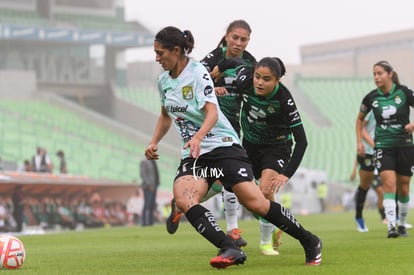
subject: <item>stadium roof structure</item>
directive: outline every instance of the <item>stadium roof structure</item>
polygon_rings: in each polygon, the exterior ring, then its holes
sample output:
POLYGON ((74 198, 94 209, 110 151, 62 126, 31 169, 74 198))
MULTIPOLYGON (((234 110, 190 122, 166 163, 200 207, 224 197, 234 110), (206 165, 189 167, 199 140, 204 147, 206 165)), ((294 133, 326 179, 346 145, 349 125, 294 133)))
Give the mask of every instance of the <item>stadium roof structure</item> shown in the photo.
POLYGON ((149 32, 132 32, 114 31, 92 30, 73 29, 67 28, 44 26, 28 26, 4 23, 0 24, 0 39, 11 40, 46 42, 74 43, 95 44, 101 44, 110 46, 123 48, 132 47, 143 47, 152 46, 153 44, 154 35, 149 32))

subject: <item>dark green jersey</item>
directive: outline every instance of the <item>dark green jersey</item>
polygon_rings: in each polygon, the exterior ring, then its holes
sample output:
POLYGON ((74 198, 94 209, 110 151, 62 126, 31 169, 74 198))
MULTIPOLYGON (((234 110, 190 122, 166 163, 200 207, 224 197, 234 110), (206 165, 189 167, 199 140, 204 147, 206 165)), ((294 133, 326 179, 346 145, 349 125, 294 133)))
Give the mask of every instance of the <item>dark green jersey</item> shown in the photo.
POLYGON ((398 147, 413 146, 413 139, 412 134, 407 133, 405 130, 405 125, 409 123, 410 107, 414 107, 414 92, 404 86, 394 84, 389 94, 385 94, 378 89, 373 90, 365 96, 360 107, 360 111, 366 114, 372 109, 376 120, 375 139, 375 148, 385 148, 398 147))
MULTIPOLYGON (((237 132, 241 131, 240 130, 239 121, 239 116, 241 104, 241 100, 240 93, 235 92, 236 86, 235 88, 236 73, 235 68, 229 68, 223 71, 223 77, 219 79, 215 82, 215 87, 225 87, 228 93, 226 95, 217 97, 219 104, 220 108, 223 113, 228 119, 237 132)), ((211 72, 215 66, 218 65, 226 59, 225 55, 227 47, 221 47, 217 48, 204 57, 200 62, 211 72)), ((252 55, 246 51, 243 51, 242 59, 246 62, 246 65, 251 67, 256 61, 252 55)))
POLYGON ((256 95, 253 87, 248 91, 243 94, 243 99, 241 117, 240 121, 243 135, 243 139, 245 139, 252 143, 259 144, 281 144, 289 142, 292 140, 292 133, 291 128, 302 124, 301 118, 296 106, 295 102, 289 90, 280 82, 273 92, 273 93, 266 97, 256 95))

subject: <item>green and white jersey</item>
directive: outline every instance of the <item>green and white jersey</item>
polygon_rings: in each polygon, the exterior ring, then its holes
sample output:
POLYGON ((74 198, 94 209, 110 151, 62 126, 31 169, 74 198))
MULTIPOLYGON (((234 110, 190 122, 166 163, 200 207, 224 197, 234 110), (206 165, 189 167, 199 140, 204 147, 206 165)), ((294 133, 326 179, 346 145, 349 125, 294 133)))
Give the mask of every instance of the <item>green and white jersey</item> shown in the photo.
MULTIPOLYGON (((230 123, 220 110, 214 90, 214 84, 206 68, 200 62, 190 59, 187 65, 178 77, 174 79, 169 75, 169 71, 162 72, 158 80, 158 88, 160 93, 162 106, 164 106, 168 114, 173 121, 176 129, 182 138, 182 145, 189 141, 196 133, 200 128, 205 119, 206 115, 202 110, 207 102, 213 103, 217 106, 218 114, 218 122, 204 138, 201 143, 201 150, 200 155, 207 153, 218 147, 222 147, 231 146, 233 143, 240 144, 240 141, 235 131, 232 127, 230 123)), ((182 149, 182 158, 189 157, 190 148, 182 149)))
POLYGON ((409 123, 410 107, 414 107, 414 92, 404 86, 394 84, 389 94, 385 94, 378 89, 373 90, 364 97, 360 109, 361 112, 366 114, 372 109, 376 121, 375 136, 375 148, 385 148, 400 147, 413 146, 413 139, 412 134, 407 133, 405 130, 405 125, 409 123))
POLYGON ((243 139, 255 144, 283 144, 292 140, 292 133, 291 128, 295 127, 302 124, 301 118, 296 106, 295 102, 289 90, 280 82, 271 95, 265 97, 257 95, 253 87, 250 90, 243 94, 243 99, 241 117, 241 126, 243 135, 243 139))
MULTIPOLYGON (((218 97, 219 106, 223 113, 229 120, 236 131, 236 132, 240 132, 239 120, 239 116, 241 105, 241 99, 240 92, 235 90, 238 88, 235 85, 236 76, 236 72, 235 68, 226 68, 223 72, 223 76, 214 83, 216 87, 223 87, 227 89, 227 94, 218 97)), ((227 60, 226 55, 227 47, 221 47, 215 49, 204 57, 200 62, 211 72, 215 66, 227 60)), ((247 51, 245 50, 242 54, 241 58, 246 62, 246 66, 253 67, 256 62, 255 58, 247 51)))

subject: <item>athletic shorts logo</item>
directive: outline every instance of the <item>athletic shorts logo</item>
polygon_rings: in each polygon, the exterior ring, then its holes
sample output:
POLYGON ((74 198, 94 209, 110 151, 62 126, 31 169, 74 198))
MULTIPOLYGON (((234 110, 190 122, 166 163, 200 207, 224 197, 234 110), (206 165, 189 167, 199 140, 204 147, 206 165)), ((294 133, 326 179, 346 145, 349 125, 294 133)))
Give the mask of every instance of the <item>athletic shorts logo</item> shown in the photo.
POLYGON ((193 88, 190 86, 186 86, 182 88, 182 93, 183 99, 188 100, 194 99, 193 98, 193 88))
POLYGON ((242 176, 243 177, 248 177, 248 174, 246 168, 240 168, 238 172, 238 174, 242 176))

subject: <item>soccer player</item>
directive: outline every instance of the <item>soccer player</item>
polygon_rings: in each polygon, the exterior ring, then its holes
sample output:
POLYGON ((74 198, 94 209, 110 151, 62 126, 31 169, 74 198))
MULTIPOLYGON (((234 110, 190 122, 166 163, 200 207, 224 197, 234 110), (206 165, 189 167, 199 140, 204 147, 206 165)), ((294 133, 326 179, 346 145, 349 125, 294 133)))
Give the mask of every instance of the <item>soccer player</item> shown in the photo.
MULTIPOLYGON (((280 80, 285 74, 285 66, 279 58, 266 57, 260 60, 254 68, 245 65, 242 59, 229 59, 219 64, 219 70, 223 71, 228 68, 235 68, 238 73, 236 82, 239 91, 242 95, 243 101, 240 121, 243 139, 243 146, 246 150, 252 163, 255 178, 259 180, 260 189, 268 200, 274 201, 274 195, 295 173, 304 155, 307 145, 307 140, 300 116, 290 91, 284 86, 280 80), (272 188, 277 181, 277 189, 272 188)), ((261 231, 261 250, 264 255, 267 247, 272 248, 272 242, 275 243, 275 233, 274 226, 264 219, 260 217, 261 231)))
POLYGON ((405 86, 400 84, 397 72, 392 67, 389 62, 383 60, 374 64, 373 69, 373 77, 377 88, 371 91, 363 98, 359 113, 356 122, 357 152, 359 156, 364 156, 365 152, 365 148, 362 142, 362 131, 365 117, 372 110, 375 118, 376 124, 374 141, 375 145, 375 164, 380 176, 383 185, 384 195, 383 203, 388 223, 388 238, 395 238, 399 236, 407 236, 407 231, 405 226, 409 209, 409 186, 414 168, 414 147, 412 134, 414 130, 414 123, 409 123, 410 107, 414 107, 414 92, 405 86), (399 225, 396 224, 396 208, 398 202, 398 207, 399 225), (396 204, 396 191, 398 196, 398 201, 396 204))
POLYGON ((355 194, 355 220, 358 232, 367 232, 369 231, 365 224, 362 213, 366 199, 366 197, 370 187, 372 186, 377 194, 377 205, 382 221, 386 223, 385 214, 383 204, 383 194, 382 185, 378 174, 376 171, 374 163, 374 145, 375 123, 375 119, 371 110, 366 116, 363 123, 362 136, 362 140, 365 150, 365 154, 362 156, 358 155, 356 160, 350 178, 352 182, 355 179, 356 175, 357 166, 359 166, 359 174, 360 182, 355 194))
MULTIPOLYGON (((214 84, 206 68, 200 63, 188 57, 194 46, 194 38, 189 30, 182 31, 175 27, 170 26, 164 28, 156 34, 154 44, 156 60, 165 70, 158 79, 158 86, 161 98, 161 112, 151 141, 144 152, 147 159, 158 159, 157 145, 173 123, 182 140, 182 157, 173 186, 173 193, 178 208, 185 214, 187 219, 200 234, 215 246, 220 249, 218 255, 210 260, 212 267, 221 268, 237 264, 243 264, 247 256, 220 227, 211 212, 200 204, 201 200, 215 181, 219 180, 227 190, 234 192, 241 204, 250 211, 274 224, 299 241, 304 248, 307 265, 320 265, 322 258, 322 242, 317 236, 304 229, 291 213, 280 204, 267 200, 253 180, 253 172, 245 150, 241 146, 237 134, 219 108, 216 96, 214 92, 214 84)), ((269 188, 276 189, 279 185, 279 181, 275 181, 269 188)))
MULTIPOLYGON (((254 66, 256 62, 254 56, 249 53, 246 48, 250 40, 251 29, 249 24, 243 20, 234 20, 228 26, 225 34, 220 41, 217 47, 206 55, 200 62, 207 68, 214 81, 214 90, 216 94, 220 109, 229 121, 240 137, 239 115, 241 107, 241 98, 240 93, 235 92, 234 82, 236 78, 235 70, 229 69, 222 73, 218 71, 218 64, 224 60, 229 58, 240 57, 250 66, 254 66)), ((222 188, 221 184, 215 183, 203 201, 208 199, 216 194, 222 193, 227 232, 235 241, 237 246, 242 247, 246 246, 247 242, 241 237, 241 231, 238 225, 238 212, 240 205, 235 194, 222 188)), ((180 212, 176 209, 174 201, 171 204, 172 211, 167 221, 167 231, 172 234, 177 230, 180 217, 180 212)), ((270 247, 272 254, 278 253, 270 247)))

